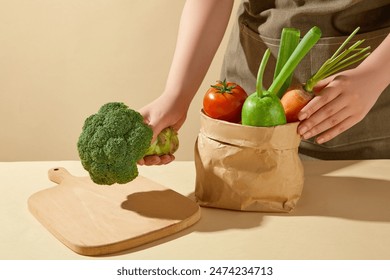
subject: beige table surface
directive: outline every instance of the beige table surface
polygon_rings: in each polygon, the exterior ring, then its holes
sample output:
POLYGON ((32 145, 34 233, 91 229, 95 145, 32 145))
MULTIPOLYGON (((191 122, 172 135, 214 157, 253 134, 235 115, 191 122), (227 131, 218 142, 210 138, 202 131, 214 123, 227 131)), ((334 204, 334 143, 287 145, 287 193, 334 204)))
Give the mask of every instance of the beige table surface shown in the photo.
MULTIPOLYGON (((0 224, 0 259, 165 259, 390 259, 390 160, 373 160, 371 161, 305 161, 305 184, 302 197, 293 213, 285 214, 249 213, 214 209, 202 208, 202 218, 197 224, 177 234, 125 252, 103 257, 87 257, 76 254, 61 243, 44 228, 27 210, 27 198, 37 191, 56 185, 47 179, 47 171, 54 167, 64 167, 75 176, 88 176, 78 161, 43 162, 0 162, 0 224)), ((194 163, 177 161, 165 166, 141 167, 139 172, 143 175, 182 194, 193 198, 195 175, 194 163)))

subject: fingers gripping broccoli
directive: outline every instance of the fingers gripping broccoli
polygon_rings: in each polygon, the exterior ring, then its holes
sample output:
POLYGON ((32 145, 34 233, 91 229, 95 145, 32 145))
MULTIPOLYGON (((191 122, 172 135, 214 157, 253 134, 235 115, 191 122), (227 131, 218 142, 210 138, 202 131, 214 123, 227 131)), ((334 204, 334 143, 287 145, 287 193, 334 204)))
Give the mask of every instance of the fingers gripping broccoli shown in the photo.
POLYGON ((137 161, 147 155, 157 155, 172 154, 178 149, 178 140, 177 133, 171 128, 164 129, 158 136, 156 141, 151 145, 153 130, 145 123, 141 114, 131 109, 123 103, 119 102, 111 102, 102 106, 97 113, 90 116, 86 119, 77 144, 78 150, 82 165, 89 173, 91 178, 95 183, 105 185, 111 185, 115 183, 123 184, 135 179, 138 175, 137 161))

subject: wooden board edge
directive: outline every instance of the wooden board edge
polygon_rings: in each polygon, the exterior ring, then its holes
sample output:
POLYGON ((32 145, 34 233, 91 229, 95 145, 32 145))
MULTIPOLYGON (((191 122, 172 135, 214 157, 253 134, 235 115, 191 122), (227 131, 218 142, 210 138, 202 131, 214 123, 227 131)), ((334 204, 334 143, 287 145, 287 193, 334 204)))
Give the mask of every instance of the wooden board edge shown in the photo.
POLYGON ((34 194, 29 197, 27 202, 30 213, 36 218, 39 223, 64 245, 76 253, 81 255, 90 256, 99 256, 113 254, 129 250, 155 241, 177 233, 191 226, 200 220, 201 216, 201 209, 199 205, 197 205, 197 210, 189 217, 179 222, 158 230, 149 233, 144 235, 110 244, 106 244, 101 246, 84 246, 70 243, 58 232, 48 225, 48 222, 37 213, 31 205, 34 195, 34 194))
POLYGON ((168 236, 171 236, 190 227, 200 220, 201 214, 200 206, 198 206, 196 212, 192 215, 186 219, 179 222, 158 230, 150 232, 144 235, 110 244, 99 246, 90 247, 84 246, 71 246, 73 251, 81 255, 90 256, 101 256, 113 254, 130 250, 135 248, 164 238, 168 236))

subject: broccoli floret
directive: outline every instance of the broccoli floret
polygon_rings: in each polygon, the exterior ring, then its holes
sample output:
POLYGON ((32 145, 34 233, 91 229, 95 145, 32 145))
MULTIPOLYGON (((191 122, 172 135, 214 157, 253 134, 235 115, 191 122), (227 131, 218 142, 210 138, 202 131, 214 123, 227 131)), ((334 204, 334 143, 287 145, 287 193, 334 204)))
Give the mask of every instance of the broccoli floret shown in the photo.
POLYGON ((152 129, 144 122, 142 115, 138 112, 131 109, 123 103, 119 102, 111 102, 102 106, 97 113, 90 116, 85 120, 77 145, 79 154, 83 167, 88 171, 91 178, 95 183, 103 185, 111 185, 115 183, 123 184, 131 181, 138 176, 137 161, 146 155, 154 155, 172 154, 178 149, 178 142, 177 133, 170 128, 166 128, 158 137, 157 141, 151 145, 151 141, 153 133, 152 129))

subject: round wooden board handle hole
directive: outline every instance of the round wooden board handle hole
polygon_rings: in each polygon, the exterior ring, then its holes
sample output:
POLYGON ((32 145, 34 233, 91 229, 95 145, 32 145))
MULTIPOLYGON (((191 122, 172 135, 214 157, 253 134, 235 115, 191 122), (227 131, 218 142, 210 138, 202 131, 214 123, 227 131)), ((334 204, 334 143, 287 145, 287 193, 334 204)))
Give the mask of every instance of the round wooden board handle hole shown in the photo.
POLYGON ((57 167, 50 169, 48 172, 48 176, 51 181, 59 184, 60 183, 68 176, 72 176, 70 174, 65 168, 61 167, 57 167))

